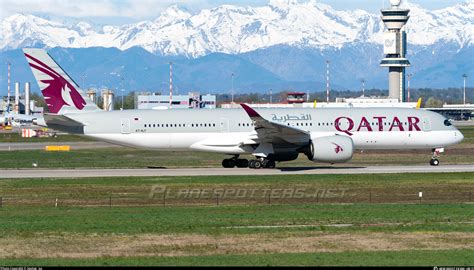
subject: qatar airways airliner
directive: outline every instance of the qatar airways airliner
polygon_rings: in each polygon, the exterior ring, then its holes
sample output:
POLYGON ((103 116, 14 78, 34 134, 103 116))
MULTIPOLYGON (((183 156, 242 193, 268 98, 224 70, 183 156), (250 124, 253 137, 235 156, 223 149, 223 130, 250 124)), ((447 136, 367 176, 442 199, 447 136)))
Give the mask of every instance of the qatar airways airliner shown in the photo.
POLYGON ((163 151, 186 151, 193 150, 226 154, 230 156, 222 161, 223 167, 275 168, 275 162, 295 160, 301 152, 314 162, 337 163, 349 161, 356 150, 375 149, 389 150, 394 149, 426 149, 432 151, 431 165, 435 166, 439 164, 439 154, 444 148, 463 141, 463 134, 453 126, 448 119, 436 113, 423 110, 403 108, 362 108, 254 109, 243 103, 241 109, 183 110, 137 110, 101 111, 44 49, 24 49, 24 53, 46 101, 49 111, 44 117, 48 127, 59 130, 121 145, 163 151), (239 157, 245 153, 255 156, 250 161, 239 157))

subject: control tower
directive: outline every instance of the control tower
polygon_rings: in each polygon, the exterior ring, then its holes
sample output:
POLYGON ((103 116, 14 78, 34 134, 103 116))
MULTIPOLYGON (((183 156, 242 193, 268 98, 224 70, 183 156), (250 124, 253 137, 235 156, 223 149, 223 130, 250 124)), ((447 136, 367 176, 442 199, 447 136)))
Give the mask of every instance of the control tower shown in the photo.
POLYGON ((406 57, 406 32, 402 28, 407 22, 409 18, 408 14, 410 9, 400 9, 401 0, 390 0, 391 8, 381 10, 382 15, 382 19, 388 31, 384 33, 384 57, 379 66, 389 68, 389 98, 393 99, 397 99, 401 102, 406 102, 405 79, 405 68, 410 66, 410 63, 406 57))

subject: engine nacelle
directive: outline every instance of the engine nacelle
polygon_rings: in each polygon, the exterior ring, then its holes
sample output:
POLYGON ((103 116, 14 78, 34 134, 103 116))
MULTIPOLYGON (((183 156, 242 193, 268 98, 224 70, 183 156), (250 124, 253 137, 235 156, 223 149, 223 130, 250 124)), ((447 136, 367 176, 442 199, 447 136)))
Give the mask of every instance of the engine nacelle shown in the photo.
POLYGON ((347 136, 335 135, 333 136, 321 137, 313 138, 310 144, 309 148, 309 153, 307 153, 309 160, 317 162, 334 163, 342 163, 348 161, 352 158, 354 151, 354 147, 353 140, 347 136))

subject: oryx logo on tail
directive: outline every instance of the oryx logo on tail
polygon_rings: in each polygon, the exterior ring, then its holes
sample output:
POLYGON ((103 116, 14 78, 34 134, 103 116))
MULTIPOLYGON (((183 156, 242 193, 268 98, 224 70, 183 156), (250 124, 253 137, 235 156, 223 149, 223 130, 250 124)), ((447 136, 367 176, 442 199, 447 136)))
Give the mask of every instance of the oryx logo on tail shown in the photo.
POLYGON ((50 113, 57 113, 65 106, 73 106, 79 110, 81 110, 85 107, 86 103, 84 99, 75 87, 75 86, 68 81, 60 74, 47 65, 36 58, 32 56, 25 52, 25 56, 30 60, 29 65, 36 70, 49 76, 51 79, 44 79, 40 81, 48 86, 41 89, 41 90, 49 109, 50 113))

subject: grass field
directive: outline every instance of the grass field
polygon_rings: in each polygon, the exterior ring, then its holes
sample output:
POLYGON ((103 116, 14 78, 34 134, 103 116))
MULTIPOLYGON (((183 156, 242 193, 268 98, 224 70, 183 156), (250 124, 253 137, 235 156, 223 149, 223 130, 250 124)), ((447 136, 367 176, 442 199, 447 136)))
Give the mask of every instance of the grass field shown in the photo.
POLYGON ((439 174, 320 175, 271 176, 148 177, 69 179, 20 179, 0 181, 0 194, 3 198, 3 206, 0 210, 0 265, 308 265, 474 265, 474 205, 467 196, 460 201, 444 200, 452 196, 451 192, 465 194, 474 190, 474 173, 445 173, 439 174), (166 190, 200 190, 208 188, 226 190, 241 188, 251 190, 299 188, 310 194, 315 190, 345 190, 343 197, 352 194, 366 194, 367 189, 372 192, 375 200, 358 203, 335 203, 331 200, 317 201, 278 201, 279 196, 272 197, 271 203, 236 200, 237 195, 226 197, 218 204, 194 203, 186 198, 171 204, 146 205, 131 203, 114 204, 121 198, 128 197, 151 201, 150 192, 155 185, 166 186, 166 190), (404 203, 383 203, 387 198, 410 194, 413 199, 404 203), (423 191, 427 197, 435 195, 444 199, 440 201, 416 201, 417 191, 423 191), (59 198, 59 205, 55 208, 55 198, 59 198), (107 204, 110 197, 114 200, 112 205, 107 204), (81 200, 92 203, 82 205, 81 200), (95 198, 102 202, 97 204, 95 198))

